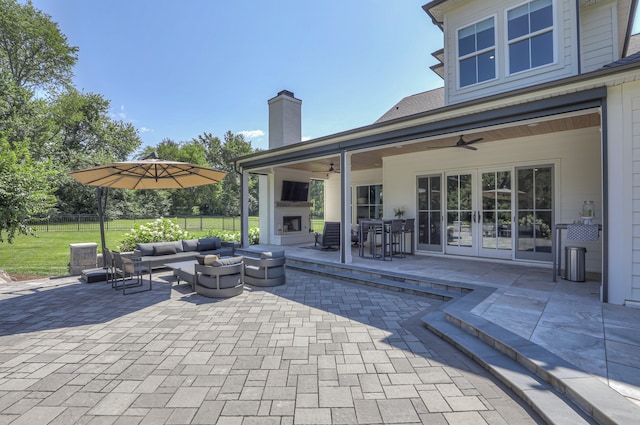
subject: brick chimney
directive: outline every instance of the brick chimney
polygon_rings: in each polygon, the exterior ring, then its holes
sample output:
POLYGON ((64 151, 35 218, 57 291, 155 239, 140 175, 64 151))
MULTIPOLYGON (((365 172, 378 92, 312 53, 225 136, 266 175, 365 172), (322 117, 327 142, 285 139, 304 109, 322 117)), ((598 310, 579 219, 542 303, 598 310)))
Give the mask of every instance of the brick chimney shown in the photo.
POLYGON ((268 100, 269 110, 269 149, 272 149, 301 142, 301 100, 295 98, 293 93, 287 90, 282 90, 273 98, 268 100))

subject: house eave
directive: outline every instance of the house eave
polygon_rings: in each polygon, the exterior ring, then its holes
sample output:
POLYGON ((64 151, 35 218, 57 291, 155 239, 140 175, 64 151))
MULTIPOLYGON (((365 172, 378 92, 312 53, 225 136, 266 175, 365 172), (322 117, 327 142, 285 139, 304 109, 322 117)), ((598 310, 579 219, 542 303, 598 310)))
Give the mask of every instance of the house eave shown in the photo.
MULTIPOLYGON (((579 103, 606 96, 606 87, 612 76, 622 76, 625 72, 640 69, 640 64, 633 63, 612 68, 603 69, 572 77, 465 102, 357 128, 284 147, 256 153, 238 158, 235 163, 241 168, 248 169, 272 166, 296 160, 301 160, 336 154, 344 150, 354 150, 406 140, 410 135, 410 129, 420 127, 423 132, 429 127, 428 133, 433 134, 460 131, 468 127, 472 123, 481 127, 484 121, 470 118, 484 112, 483 120, 505 113, 504 108, 514 120, 519 119, 513 112, 525 113, 527 104, 535 108, 534 102, 525 99, 514 106, 503 107, 496 105, 503 101, 526 97, 533 94, 547 98, 549 104, 564 104, 568 101, 579 103), (573 93, 555 96, 552 91, 562 88, 568 90, 571 85, 573 93), (466 122, 456 117, 467 117, 466 122)), ((633 77, 640 79, 640 74, 633 77)))

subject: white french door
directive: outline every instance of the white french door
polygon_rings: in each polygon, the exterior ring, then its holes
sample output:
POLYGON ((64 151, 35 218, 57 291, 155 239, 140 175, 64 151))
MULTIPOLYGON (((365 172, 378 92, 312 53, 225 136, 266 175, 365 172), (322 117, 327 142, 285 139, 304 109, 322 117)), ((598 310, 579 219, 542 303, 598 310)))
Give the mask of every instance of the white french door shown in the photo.
POLYGON ((495 258, 511 258, 513 250, 513 234, 512 216, 513 206, 512 183, 512 171, 501 169, 475 169, 447 173, 445 179, 446 210, 445 215, 446 236, 445 253, 460 255, 477 256, 495 258))

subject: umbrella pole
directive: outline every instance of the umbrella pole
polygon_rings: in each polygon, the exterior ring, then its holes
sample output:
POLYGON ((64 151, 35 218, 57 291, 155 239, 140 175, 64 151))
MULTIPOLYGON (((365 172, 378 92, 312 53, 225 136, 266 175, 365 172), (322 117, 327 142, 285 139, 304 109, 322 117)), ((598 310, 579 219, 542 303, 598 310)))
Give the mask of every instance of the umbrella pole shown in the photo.
POLYGON ((104 188, 99 186, 96 190, 96 194, 98 203, 98 211, 100 228, 101 238, 102 257, 103 263, 103 268, 107 267, 106 261, 106 257, 105 253, 106 249, 105 233, 104 228, 104 213, 103 206, 104 188))

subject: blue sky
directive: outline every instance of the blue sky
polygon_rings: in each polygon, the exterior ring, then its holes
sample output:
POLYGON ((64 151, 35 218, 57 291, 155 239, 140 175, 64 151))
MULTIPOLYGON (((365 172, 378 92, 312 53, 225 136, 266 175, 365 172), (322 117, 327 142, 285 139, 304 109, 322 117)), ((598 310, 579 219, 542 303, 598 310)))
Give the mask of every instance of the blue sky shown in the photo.
POLYGON ((268 100, 285 88, 302 100, 302 138, 315 138, 372 123, 403 97, 442 86, 442 80, 428 68, 436 62, 430 53, 442 47, 443 37, 421 8, 427 0, 326 0, 321 2, 304 0, 108 0, 33 0, 35 7, 50 15, 67 37, 70 44, 79 48, 79 60, 75 69, 75 86, 85 92, 99 93, 111 101, 111 112, 115 118, 131 122, 139 131, 144 144, 153 146, 168 138, 178 142, 190 140, 206 132, 222 138, 225 132, 243 133, 254 147, 268 148, 268 100))

